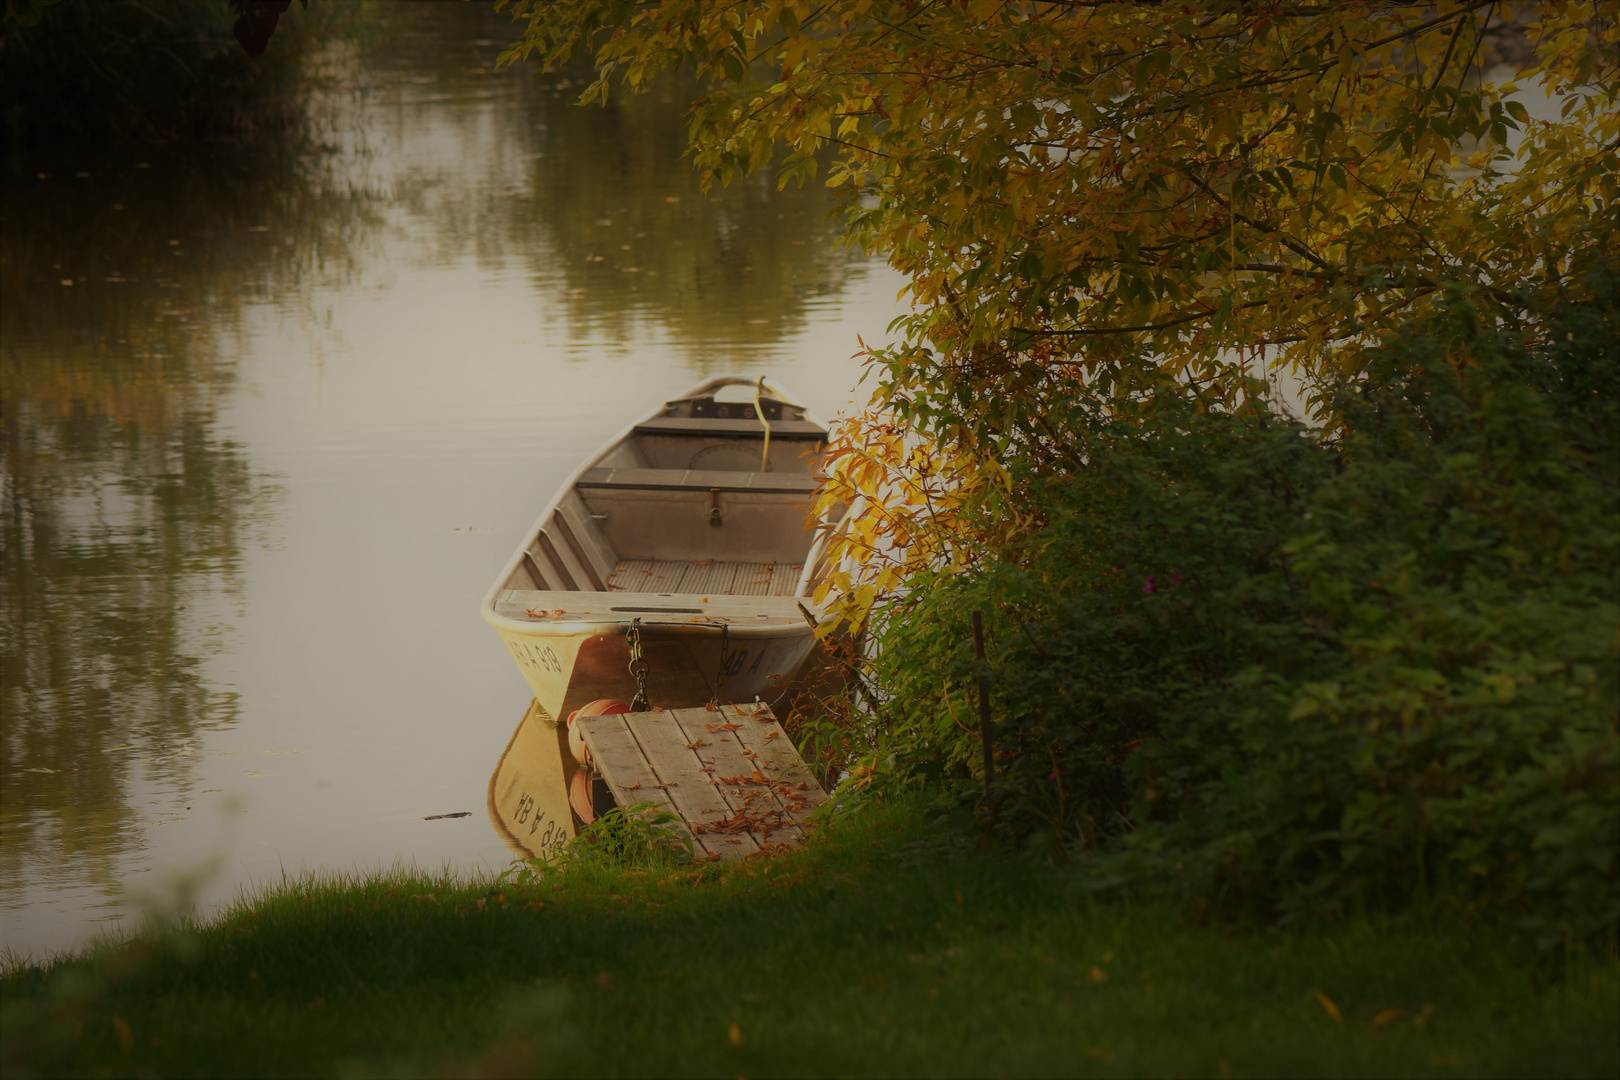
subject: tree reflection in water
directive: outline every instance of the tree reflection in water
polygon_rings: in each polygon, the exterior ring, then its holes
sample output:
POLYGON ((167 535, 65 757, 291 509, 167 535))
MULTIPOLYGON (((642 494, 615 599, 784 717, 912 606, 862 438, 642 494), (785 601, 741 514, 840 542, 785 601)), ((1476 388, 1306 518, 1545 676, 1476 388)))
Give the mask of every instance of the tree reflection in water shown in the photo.
POLYGON ((6 675, 0 698, 0 880, 16 884, 21 868, 114 887, 116 854, 141 845, 146 820, 130 804, 130 787, 140 780, 179 801, 190 796, 188 741, 236 718, 235 696, 200 676, 202 659, 223 645, 222 616, 236 592, 243 546, 265 525, 278 490, 215 430, 215 411, 235 375, 221 348, 245 297, 290 287, 315 247, 302 233, 308 222, 333 218, 305 161, 287 147, 258 147, 249 155, 145 152, 153 161, 97 162, 88 170, 61 169, 10 183, 0 198, 5 223, 0 249, 0 374, 4 518, 0 525, 0 659, 6 675))

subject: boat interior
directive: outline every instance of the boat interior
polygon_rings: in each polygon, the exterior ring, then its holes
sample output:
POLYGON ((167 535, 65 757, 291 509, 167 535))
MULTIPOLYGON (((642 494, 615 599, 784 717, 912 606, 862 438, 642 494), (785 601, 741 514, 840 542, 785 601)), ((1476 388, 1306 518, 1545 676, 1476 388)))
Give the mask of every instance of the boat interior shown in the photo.
POLYGON ((799 405, 770 395, 764 385, 727 380, 696 395, 667 403, 660 413, 640 422, 584 469, 543 520, 501 589, 564 592, 612 592, 779 597, 804 595, 807 587, 806 561, 819 534, 810 518, 810 501, 817 486, 812 467, 826 444, 827 430, 799 405))

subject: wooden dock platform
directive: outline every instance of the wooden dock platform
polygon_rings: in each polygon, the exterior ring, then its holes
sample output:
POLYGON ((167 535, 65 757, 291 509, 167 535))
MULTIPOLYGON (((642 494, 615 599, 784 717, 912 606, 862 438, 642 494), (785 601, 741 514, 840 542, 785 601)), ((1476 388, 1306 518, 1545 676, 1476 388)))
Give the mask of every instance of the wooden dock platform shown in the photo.
POLYGON ((803 837, 802 823, 828 798, 767 706, 758 704, 666 710, 588 717, 575 721, 589 749, 594 770, 608 783, 620 807, 646 801, 676 814, 693 840, 696 858, 729 859, 745 857, 768 845, 797 844, 803 837))

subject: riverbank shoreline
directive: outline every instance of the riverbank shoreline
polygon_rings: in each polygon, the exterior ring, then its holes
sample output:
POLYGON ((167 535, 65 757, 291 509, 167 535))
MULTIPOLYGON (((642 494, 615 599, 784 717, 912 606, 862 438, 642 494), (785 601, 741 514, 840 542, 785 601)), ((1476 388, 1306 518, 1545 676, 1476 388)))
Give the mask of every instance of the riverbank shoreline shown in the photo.
POLYGON ((1583 950, 1551 954, 1490 927, 1410 916, 1313 930, 1199 925, 1162 901, 1089 899, 1062 871, 1027 855, 978 852, 931 828, 920 802, 870 806, 840 815, 800 850, 689 870, 616 870, 581 864, 528 883, 401 874, 293 881, 244 900, 218 919, 7 972, 0 984, 0 1030, 6 1076, 99 1075, 947 1075, 1614 1075, 1620 1064, 1611 1024, 1620 1000, 1620 961, 1583 950))

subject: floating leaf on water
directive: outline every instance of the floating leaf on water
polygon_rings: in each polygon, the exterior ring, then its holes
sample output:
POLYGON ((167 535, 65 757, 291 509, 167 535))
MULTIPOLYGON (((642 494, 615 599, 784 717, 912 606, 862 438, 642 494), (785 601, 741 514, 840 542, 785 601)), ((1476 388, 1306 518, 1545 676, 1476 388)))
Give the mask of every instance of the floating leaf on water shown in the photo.
POLYGON ((1318 988, 1313 993, 1323 1010, 1337 1023, 1343 1024, 1341 1011, 1334 1001, 1318 988))

